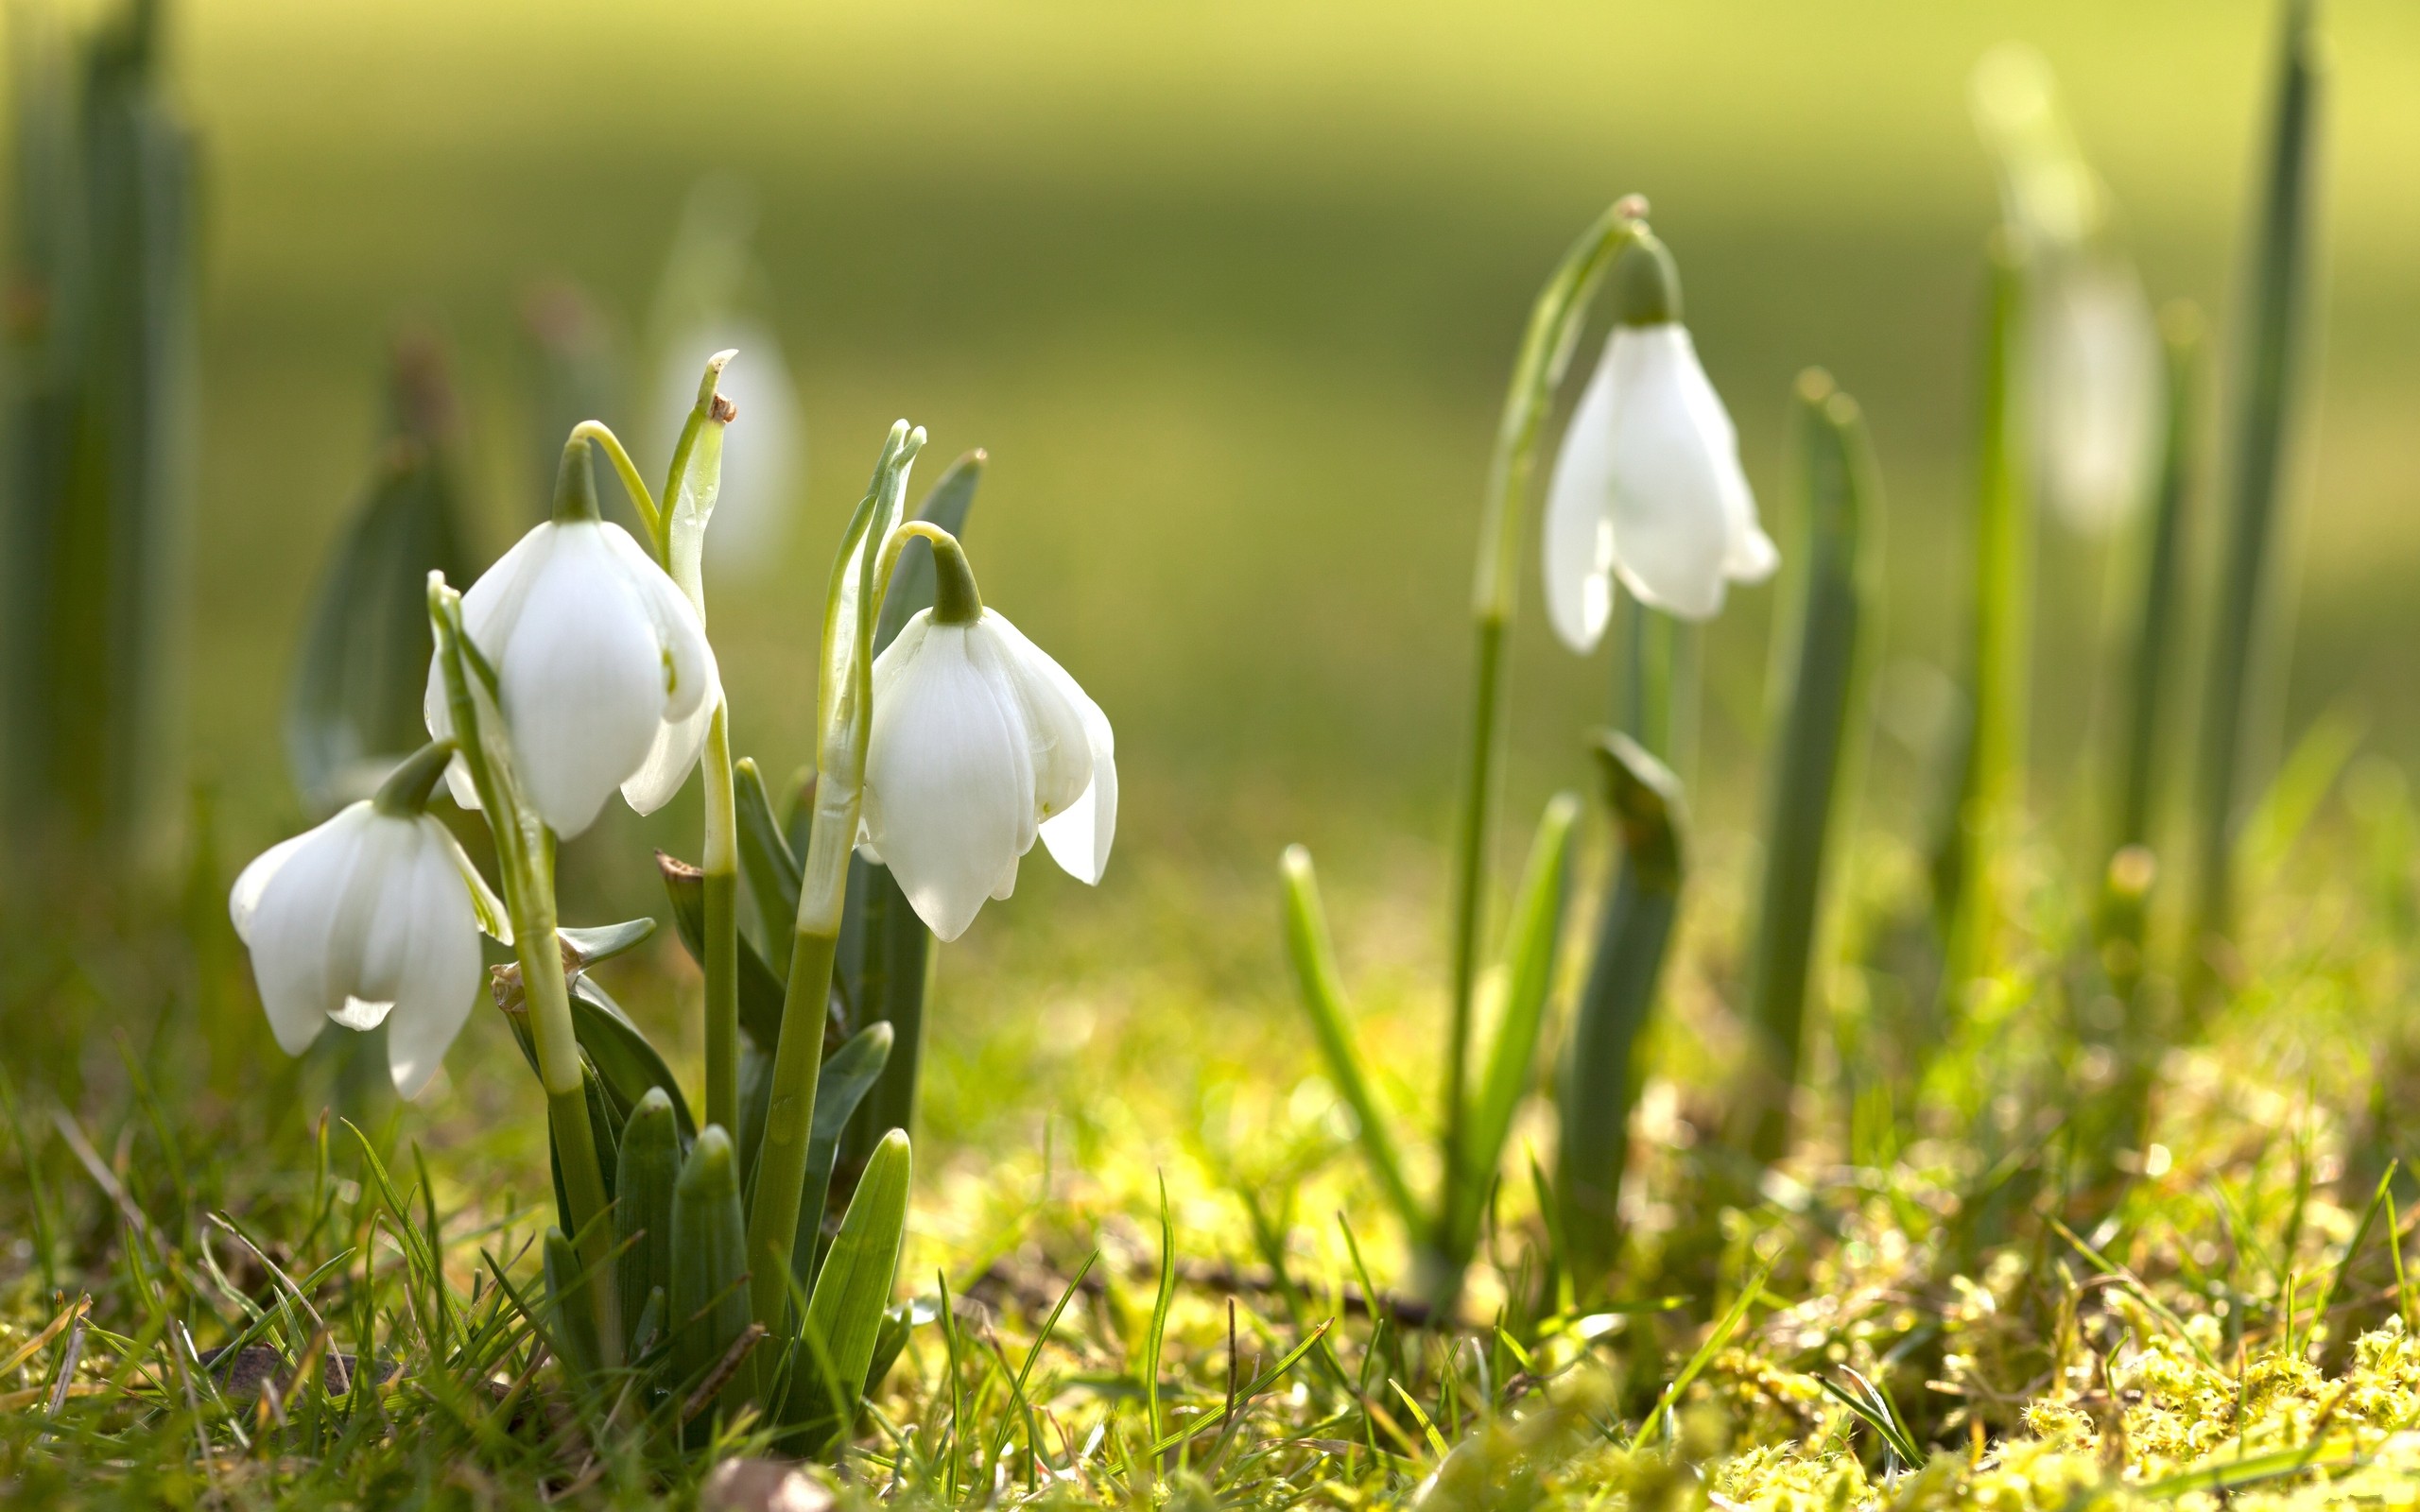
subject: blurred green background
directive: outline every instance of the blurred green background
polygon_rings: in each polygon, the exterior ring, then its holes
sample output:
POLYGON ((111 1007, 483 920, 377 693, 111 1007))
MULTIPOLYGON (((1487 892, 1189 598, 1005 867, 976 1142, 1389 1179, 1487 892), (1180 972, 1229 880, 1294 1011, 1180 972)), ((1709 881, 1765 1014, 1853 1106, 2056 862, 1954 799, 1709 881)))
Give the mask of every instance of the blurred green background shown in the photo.
MULTIPOLYGON (((386 341, 401 320, 443 332, 466 396, 482 557, 536 517, 519 308, 536 280, 576 279, 636 343, 683 198, 701 173, 727 168, 754 186, 775 318, 802 392, 807 491, 784 570, 759 588, 715 590, 715 626, 743 750, 781 773, 804 757, 813 627, 832 539, 894 416, 928 426, 936 463, 978 444, 994 458, 971 540, 987 595, 1081 679, 1116 721, 1124 790, 1120 855, 1106 886, 1153 872, 1257 882, 1286 838, 1343 857, 1424 856, 1445 836, 1469 669, 1463 610, 1477 503, 1502 386, 1528 301, 1570 237, 1617 193, 1645 191, 1685 275, 1689 318, 1772 522, 1786 386, 1803 364, 1826 364, 1869 410, 1890 497, 1890 646, 1896 662, 1956 662, 1980 239, 1996 214, 1993 177, 1966 113, 1968 71, 1994 42, 2031 40, 2055 65, 2086 148, 2114 186, 2150 289, 2229 314, 2256 130, 2270 93, 2273 6, 2231 0, 2053 4, 1783 3, 1488 5, 1206 3, 550 4, 458 0, 202 0, 178 10, 175 73, 205 138, 204 450, 191 732, 198 766, 229 793, 231 846, 264 844, 295 816, 274 730, 316 575, 368 472, 386 341)), ((2406 668, 2420 530, 2411 444, 2420 383, 2420 9, 2402 0, 2329 6, 2322 344, 2292 472, 2305 548, 2292 708, 2357 696, 2391 747, 2420 737, 2420 702, 2406 668)), ((1531 612, 1516 648, 1514 830, 1547 785, 1582 778, 1577 734, 1602 715, 1605 670, 1561 653, 1531 612)), ((1703 822, 1745 826, 1771 593, 1737 594, 1707 652, 1703 822)), ((2037 766, 2055 803, 2089 704, 2100 586, 2091 552, 2046 551, 2037 766)), ((1904 822, 1921 808, 1912 757, 1883 750, 1875 808, 1904 822)), ((616 841, 617 895, 651 902, 646 869, 616 841)), ((674 816, 649 833, 692 850, 694 821, 674 816)))

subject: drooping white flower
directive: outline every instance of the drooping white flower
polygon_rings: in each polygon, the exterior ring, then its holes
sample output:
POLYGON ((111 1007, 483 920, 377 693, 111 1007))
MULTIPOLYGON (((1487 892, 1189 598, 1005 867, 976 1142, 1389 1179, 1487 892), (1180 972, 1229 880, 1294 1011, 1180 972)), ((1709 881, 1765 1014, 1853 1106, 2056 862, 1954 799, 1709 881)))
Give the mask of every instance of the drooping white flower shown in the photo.
POLYGON ((987 899, 1010 897, 1021 859, 1039 835, 1062 868, 1090 885, 1102 876, 1115 833, 1116 784, 1113 733, 1104 713, 1063 668, 996 612, 983 608, 970 623, 939 621, 933 609, 917 612, 877 661, 873 672, 873 717, 863 795, 861 849, 889 867, 925 923, 943 941, 962 934, 987 899))
MULTIPOLYGON (((461 600, 465 631, 497 675, 499 700, 527 801, 557 834, 567 839, 586 830, 617 786, 642 814, 668 800, 696 763, 705 723, 688 719, 718 688, 715 658, 694 607, 658 564, 618 525, 594 518, 593 503, 586 518, 559 518, 535 527, 475 583, 461 600), (661 730, 680 725, 682 749, 650 763, 661 730)), ((451 722, 441 669, 432 664, 424 708, 432 736, 448 737, 451 722)), ((467 768, 458 760, 447 775, 458 802, 476 806, 467 768)))
POLYGON ((424 813, 398 812, 374 800, 360 800, 320 826, 264 851, 241 872, 231 894, 230 914, 238 936, 250 947, 256 982, 277 1042, 290 1055, 301 1055, 330 1021, 361 1031, 388 1022, 390 1073, 397 1091, 406 1098, 418 1096, 465 1021, 482 987, 478 936, 482 929, 509 937, 503 909, 442 824, 424 813))
POLYGON ((1778 565, 1778 552, 1759 524, 1729 417, 1703 369, 1686 329, 1672 318, 1644 323, 1617 323, 1564 433, 1548 493, 1543 535, 1546 593, 1550 619, 1564 643, 1583 653, 1596 645, 1610 615, 1615 578, 1646 604, 1686 620, 1706 620, 1720 610, 1729 581, 1760 582, 1778 565))

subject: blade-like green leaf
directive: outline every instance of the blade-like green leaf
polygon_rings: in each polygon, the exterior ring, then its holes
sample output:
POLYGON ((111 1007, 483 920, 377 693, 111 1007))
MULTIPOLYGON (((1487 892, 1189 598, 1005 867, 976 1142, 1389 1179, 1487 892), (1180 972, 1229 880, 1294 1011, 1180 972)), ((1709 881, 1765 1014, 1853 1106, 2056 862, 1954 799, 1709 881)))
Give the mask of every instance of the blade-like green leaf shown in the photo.
POLYGON ((1469 1118, 1462 1122, 1467 1143, 1460 1154, 1464 1165, 1459 1211, 1443 1215, 1445 1260, 1458 1269, 1469 1258, 1497 1167, 1518 1107, 1531 1086, 1564 912, 1570 837, 1582 807, 1576 795, 1561 794, 1549 801, 1542 816, 1515 902, 1506 943, 1504 1001, 1494 1046, 1469 1118))
POLYGON ((683 1141, 694 1137, 696 1125, 675 1076, 655 1048, 605 990, 584 972, 571 980, 571 1006, 576 1037, 586 1060, 611 1093, 618 1109, 633 1108, 650 1090, 663 1090, 668 1096, 683 1141))
POLYGON ((1627 1154, 1629 1123, 1640 1081, 1634 1051, 1653 1005, 1677 907, 1684 868, 1678 781, 1625 736, 1607 736, 1598 748, 1621 850, 1617 877, 1599 920, 1597 944, 1564 1057, 1559 1091, 1558 1187, 1564 1211, 1560 1228, 1577 1288, 1599 1288, 1611 1271, 1619 1243, 1618 1194, 1627 1154))
MULTIPOLYGON (((687 1392, 702 1383, 749 1325, 745 1226, 736 1164, 729 1137, 719 1126, 711 1125, 700 1134, 681 1170, 672 1204, 669 1324, 674 1341, 672 1363, 674 1390, 687 1392)), ((711 1410, 691 1424, 696 1438, 702 1440, 711 1431, 711 1410)), ((727 1390, 722 1400, 735 1401, 737 1395, 727 1390)))
POLYGON ((1407 1182, 1383 1114, 1370 1090, 1348 1019, 1340 978, 1309 851, 1300 845, 1289 847, 1281 861, 1288 944, 1307 1015, 1330 1074, 1356 1120, 1357 1136, 1376 1179, 1409 1231, 1417 1234, 1425 1228, 1423 1216, 1407 1182))
POLYGON ((789 945, 795 931, 802 867, 775 817, 760 771, 752 758, 740 758, 734 765, 734 796, 741 877, 754 909, 767 963, 775 975, 786 973, 789 945))
MULTIPOLYGON (((792 1265, 803 1285, 811 1279, 822 1220, 830 1206, 839 1140, 864 1097, 881 1075, 896 1042, 890 1023, 876 1022, 862 1029, 826 1057, 818 1076, 817 1103, 810 1135, 808 1162, 792 1265)), ((856 1172, 850 1172, 852 1199, 856 1172)))
POLYGON ((906 1133, 894 1130, 877 1146, 813 1290, 804 1323, 783 1418, 800 1428, 800 1445, 810 1454, 845 1436, 856 1420, 865 1382, 885 1319, 907 1220, 911 1173, 910 1144, 906 1133))
POLYGON ((612 925, 575 929, 558 929, 558 934, 570 954, 566 966, 573 970, 585 970, 634 949, 654 935, 658 922, 652 918, 641 918, 612 925))
MULTIPOLYGON (((769 1048, 777 1044, 786 986, 744 936, 738 942, 738 1006, 741 1028, 757 1046, 769 1048)), ((698 868, 659 851, 656 859, 673 907, 676 932, 694 961, 703 960, 703 874, 698 868)))
POLYGON ((619 1149, 614 1215, 616 1242, 623 1250, 617 1267, 623 1300, 622 1315, 632 1323, 632 1347, 625 1358, 636 1358, 641 1319, 651 1291, 669 1287, 672 1273, 674 1193, 682 1166, 680 1134, 673 1103, 664 1088, 656 1088, 642 1097, 625 1125, 619 1149))
POLYGON ((1748 1022, 1754 1038, 1737 1132, 1753 1160, 1771 1163, 1788 1147, 1790 1095, 1797 1083, 1811 985, 1823 975, 1818 950, 1828 870, 1854 805, 1862 720, 1855 717, 1878 607, 1879 503, 1859 411, 1825 374, 1811 370, 1800 378, 1794 397, 1798 486, 1806 514, 1804 540, 1795 553, 1772 679, 1773 741, 1765 815, 1764 874, 1749 967, 1748 1022))
POLYGON ((840 1164, 843 1181, 863 1165, 876 1142, 891 1128, 911 1129, 925 1003, 936 951, 934 939, 888 868, 854 856, 835 973, 843 998, 853 1008, 852 1024, 887 1023, 893 1033, 892 1054, 843 1136, 840 1164))
POLYGON ((543 1266, 554 1332, 570 1366, 580 1376, 592 1377, 599 1370, 601 1358, 596 1342, 593 1310, 585 1298, 585 1288, 589 1283, 571 1242, 560 1228, 548 1228, 543 1244, 543 1266))

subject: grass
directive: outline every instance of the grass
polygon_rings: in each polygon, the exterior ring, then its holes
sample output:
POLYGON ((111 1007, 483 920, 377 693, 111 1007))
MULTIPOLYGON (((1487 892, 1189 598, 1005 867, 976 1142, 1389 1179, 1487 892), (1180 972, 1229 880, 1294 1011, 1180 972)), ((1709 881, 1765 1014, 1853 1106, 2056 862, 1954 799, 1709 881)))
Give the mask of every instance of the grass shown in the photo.
MULTIPOLYGON (((1351 1123, 1323 1080, 1267 1074, 1311 1063, 1306 1029, 1254 1001, 1277 993, 1274 937, 1239 907, 1172 928, 1162 882, 1137 880, 1109 936, 1167 933, 1194 948, 1118 961, 1102 938, 996 943, 950 958, 925 1125, 938 1173, 923 1184, 901 1282, 928 1311, 835 1475, 849 1497, 910 1504, 1365 1504, 1687 1505, 1709 1492, 1754 1506, 2188 1504, 2218 1490, 2258 1505, 2389 1504, 2420 1468, 2420 1383, 2408 1181, 2383 1179, 2404 1136, 2392 1113, 2413 1074, 2399 1007, 2409 971, 2411 875, 2349 867, 2377 823, 2331 801, 2258 896, 2239 987, 2206 1044, 2169 1055, 2141 1151, 2087 1148, 2080 1122, 2103 1068, 2080 1044, 2074 905, 2041 855, 2010 947, 2017 1010, 1977 1025, 1936 1064, 1901 1146, 1856 1153, 1855 1067, 1819 1076, 1804 1141, 1754 1198, 1720 1205, 1711 1076, 1740 1033, 1713 993, 1739 966, 1728 891, 1703 876, 1643 1111, 1618 1308, 1571 1313, 1533 1263, 1545 1238, 1530 1185, 1511 1161, 1461 1315, 1442 1325, 1404 1298, 1405 1242, 1351 1152, 1351 1123)), ((639 1505, 695 1490, 643 1453, 648 1428, 546 1369, 544 1313, 528 1311, 544 1202, 521 1108, 470 1109, 503 1092, 479 1069, 501 1035, 481 1022, 449 1060, 458 1092, 369 1135, 303 1117, 310 1079, 266 1057, 236 1068, 251 1095, 215 1097, 198 1004, 253 1013, 239 978, 211 984, 171 931, 101 937, 54 916, 57 971, 110 961, 137 1033, 81 1047, 81 1091, 30 1059, 13 1062, 0 1228, 19 1239, 0 1265, 0 1477, 14 1504, 639 1505), (201 1361, 227 1346, 277 1350, 232 1381, 201 1361)), ((1362 1025, 1374 1043, 1426 1043, 1435 990, 1378 968, 1362 1025)), ((1345 897, 1357 934, 1391 954, 1435 902, 1419 891, 1345 897)), ((695 985, 667 952, 615 977, 622 1001, 664 1018, 695 985)), ((1382 1067, 1379 1095, 1403 1107, 1430 1068, 1400 1057, 1382 1067)), ((16 954, 10 1010, 63 987, 16 954)), ((1852 1019, 1863 995, 1853 967, 1834 983, 1852 1019)), ((1893 869, 1869 835, 1863 877, 1893 869)))

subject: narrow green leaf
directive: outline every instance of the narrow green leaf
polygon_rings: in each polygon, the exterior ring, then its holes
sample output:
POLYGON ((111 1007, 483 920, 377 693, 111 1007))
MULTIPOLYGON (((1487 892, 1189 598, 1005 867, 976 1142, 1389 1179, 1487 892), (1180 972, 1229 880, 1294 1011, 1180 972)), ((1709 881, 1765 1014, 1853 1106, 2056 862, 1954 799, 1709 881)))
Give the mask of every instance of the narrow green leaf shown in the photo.
POLYGON ((644 1094, 626 1122, 619 1146, 614 1216, 623 1316, 632 1322, 632 1348, 625 1357, 637 1357, 642 1316, 651 1292, 669 1287, 672 1270, 674 1194, 682 1166, 681 1135, 672 1102, 665 1089, 655 1088, 644 1094))
POLYGON ((1558 1185, 1563 1210, 1560 1228, 1577 1288, 1599 1289, 1612 1270, 1619 1245, 1618 1195, 1627 1156, 1629 1124, 1641 1078, 1635 1051, 1654 1003, 1675 918, 1685 868, 1679 783, 1669 772, 1625 736, 1605 736, 1597 750, 1620 846, 1617 874, 1599 920, 1597 942, 1564 1059, 1558 1090, 1558 1185))
POLYGON ((1504 999, 1495 1041, 1469 1116, 1464 1120, 1463 1177, 1455 1188, 1461 1198, 1458 1210, 1445 1215, 1444 1258, 1458 1272, 1472 1253, 1494 1178, 1518 1107, 1533 1084, 1537 1053, 1551 988, 1566 896, 1570 838, 1582 807, 1576 795, 1561 794, 1549 801, 1542 815, 1512 915, 1506 944, 1504 999))
POLYGON ((1408 1186, 1387 1125, 1364 1074, 1347 1012, 1340 978, 1309 851, 1299 845, 1288 848, 1281 862, 1288 945, 1306 1013, 1330 1074, 1357 1122, 1357 1133, 1374 1176, 1406 1228, 1415 1234, 1425 1231, 1425 1219, 1408 1186))
MULTIPOLYGON (((710 1125, 699 1135, 680 1171, 672 1202, 669 1324, 674 1343, 672 1365, 676 1391, 689 1390, 704 1380, 749 1325, 750 1311, 746 1279, 746 1240, 737 1168, 730 1140, 718 1125, 710 1125)), ((700 1438, 710 1430, 709 1412, 691 1426, 700 1438)), ((741 1395, 726 1389, 721 1400, 729 1404, 741 1395)))
POLYGON ((575 960, 566 963, 575 970, 586 970, 632 950, 652 936, 658 923, 651 916, 611 925, 575 929, 559 928, 557 934, 575 960))
POLYGON ((2163 733, 2170 718, 2172 673, 2182 629, 2189 519, 2199 478, 2203 402, 2206 385, 2202 316, 2190 302, 2179 301, 2162 312, 2161 330, 2166 357, 2164 432, 2161 458, 2144 541, 2121 701, 2122 744, 2118 758, 2108 852, 2152 842, 2163 733))
POLYGON ((811 1280, 822 1222, 830 1205, 836 1160, 841 1136, 865 1095, 879 1078, 895 1043, 890 1025, 877 1022, 857 1032, 826 1057, 819 1072, 816 1107, 810 1131, 808 1161, 793 1253, 793 1271, 803 1285, 811 1280))
POLYGON ((767 965, 775 976, 786 972, 788 945, 794 934, 802 868, 773 814, 759 768, 752 758, 742 757, 734 765, 734 795, 741 877, 757 917, 759 934, 768 953, 767 965))
POLYGON ((907 1220, 912 1165, 908 1136, 894 1130, 876 1148, 814 1288, 806 1311, 785 1418, 801 1426, 804 1448, 815 1453, 848 1434, 857 1416, 863 1387, 887 1312, 907 1220))
POLYGON ((394 358, 390 427, 367 491, 322 576, 285 713, 285 743, 296 783, 313 809, 323 814, 368 794, 386 770, 426 739, 422 707, 433 648, 424 588, 431 569, 444 572, 449 581, 468 582, 472 566, 457 522, 459 490, 449 451, 454 402, 433 346, 423 342, 399 346, 394 358))
MULTIPOLYGON (((786 986, 744 936, 738 940, 738 1006, 741 1027, 756 1046, 769 1049, 778 1042, 786 986)), ((703 964, 703 873, 698 868, 660 851, 656 854, 658 866, 673 907, 676 932, 692 958, 703 964)))
POLYGON ((1818 369, 1800 378, 1794 396, 1798 490, 1805 509, 1804 540, 1796 553, 1774 661, 1763 876, 1748 973, 1748 1021, 1753 1036, 1751 1065, 1739 1097, 1740 1138, 1749 1155, 1760 1163, 1778 1160, 1789 1143, 1790 1094, 1797 1084, 1809 995, 1823 975, 1820 953, 1827 877, 1854 807, 1862 719, 1857 715, 1878 609, 1880 503, 1858 408, 1818 369))
POLYGON ((656 1049, 606 991, 584 972, 572 979, 570 998, 576 1038, 589 1066, 610 1092, 617 1110, 626 1113, 652 1090, 664 1091, 670 1102, 683 1141, 693 1137, 697 1126, 675 1076, 656 1049))
POLYGON ((860 1168, 875 1143, 891 1128, 912 1129, 925 1003, 936 953, 935 940, 888 868, 853 856, 836 972, 841 997, 852 1006, 852 1024, 888 1023, 893 1036, 891 1055, 843 1136, 840 1170, 860 1168))
POLYGON ((543 1244, 543 1266, 554 1333, 563 1349, 567 1363, 579 1376, 593 1377, 599 1371, 601 1357, 596 1341, 593 1309, 586 1298, 585 1288, 589 1282, 571 1242, 560 1228, 548 1228, 543 1244))
MULTIPOLYGON (((2245 337, 2238 344, 2240 367, 2231 391, 2233 408, 2221 442, 2230 459, 2222 574, 2211 613, 2196 790, 2199 885, 2194 919, 2196 961, 2209 936, 2225 936, 2232 925, 2231 840, 2245 783, 2241 768, 2255 740, 2256 683, 2275 629, 2275 550, 2286 455, 2304 351, 2321 84, 2311 0, 2286 0, 2280 43, 2279 74, 2252 254, 2245 337)), ((2197 971, 2186 996, 2187 1018, 2198 1019, 2210 984, 2207 971, 2197 971)))

